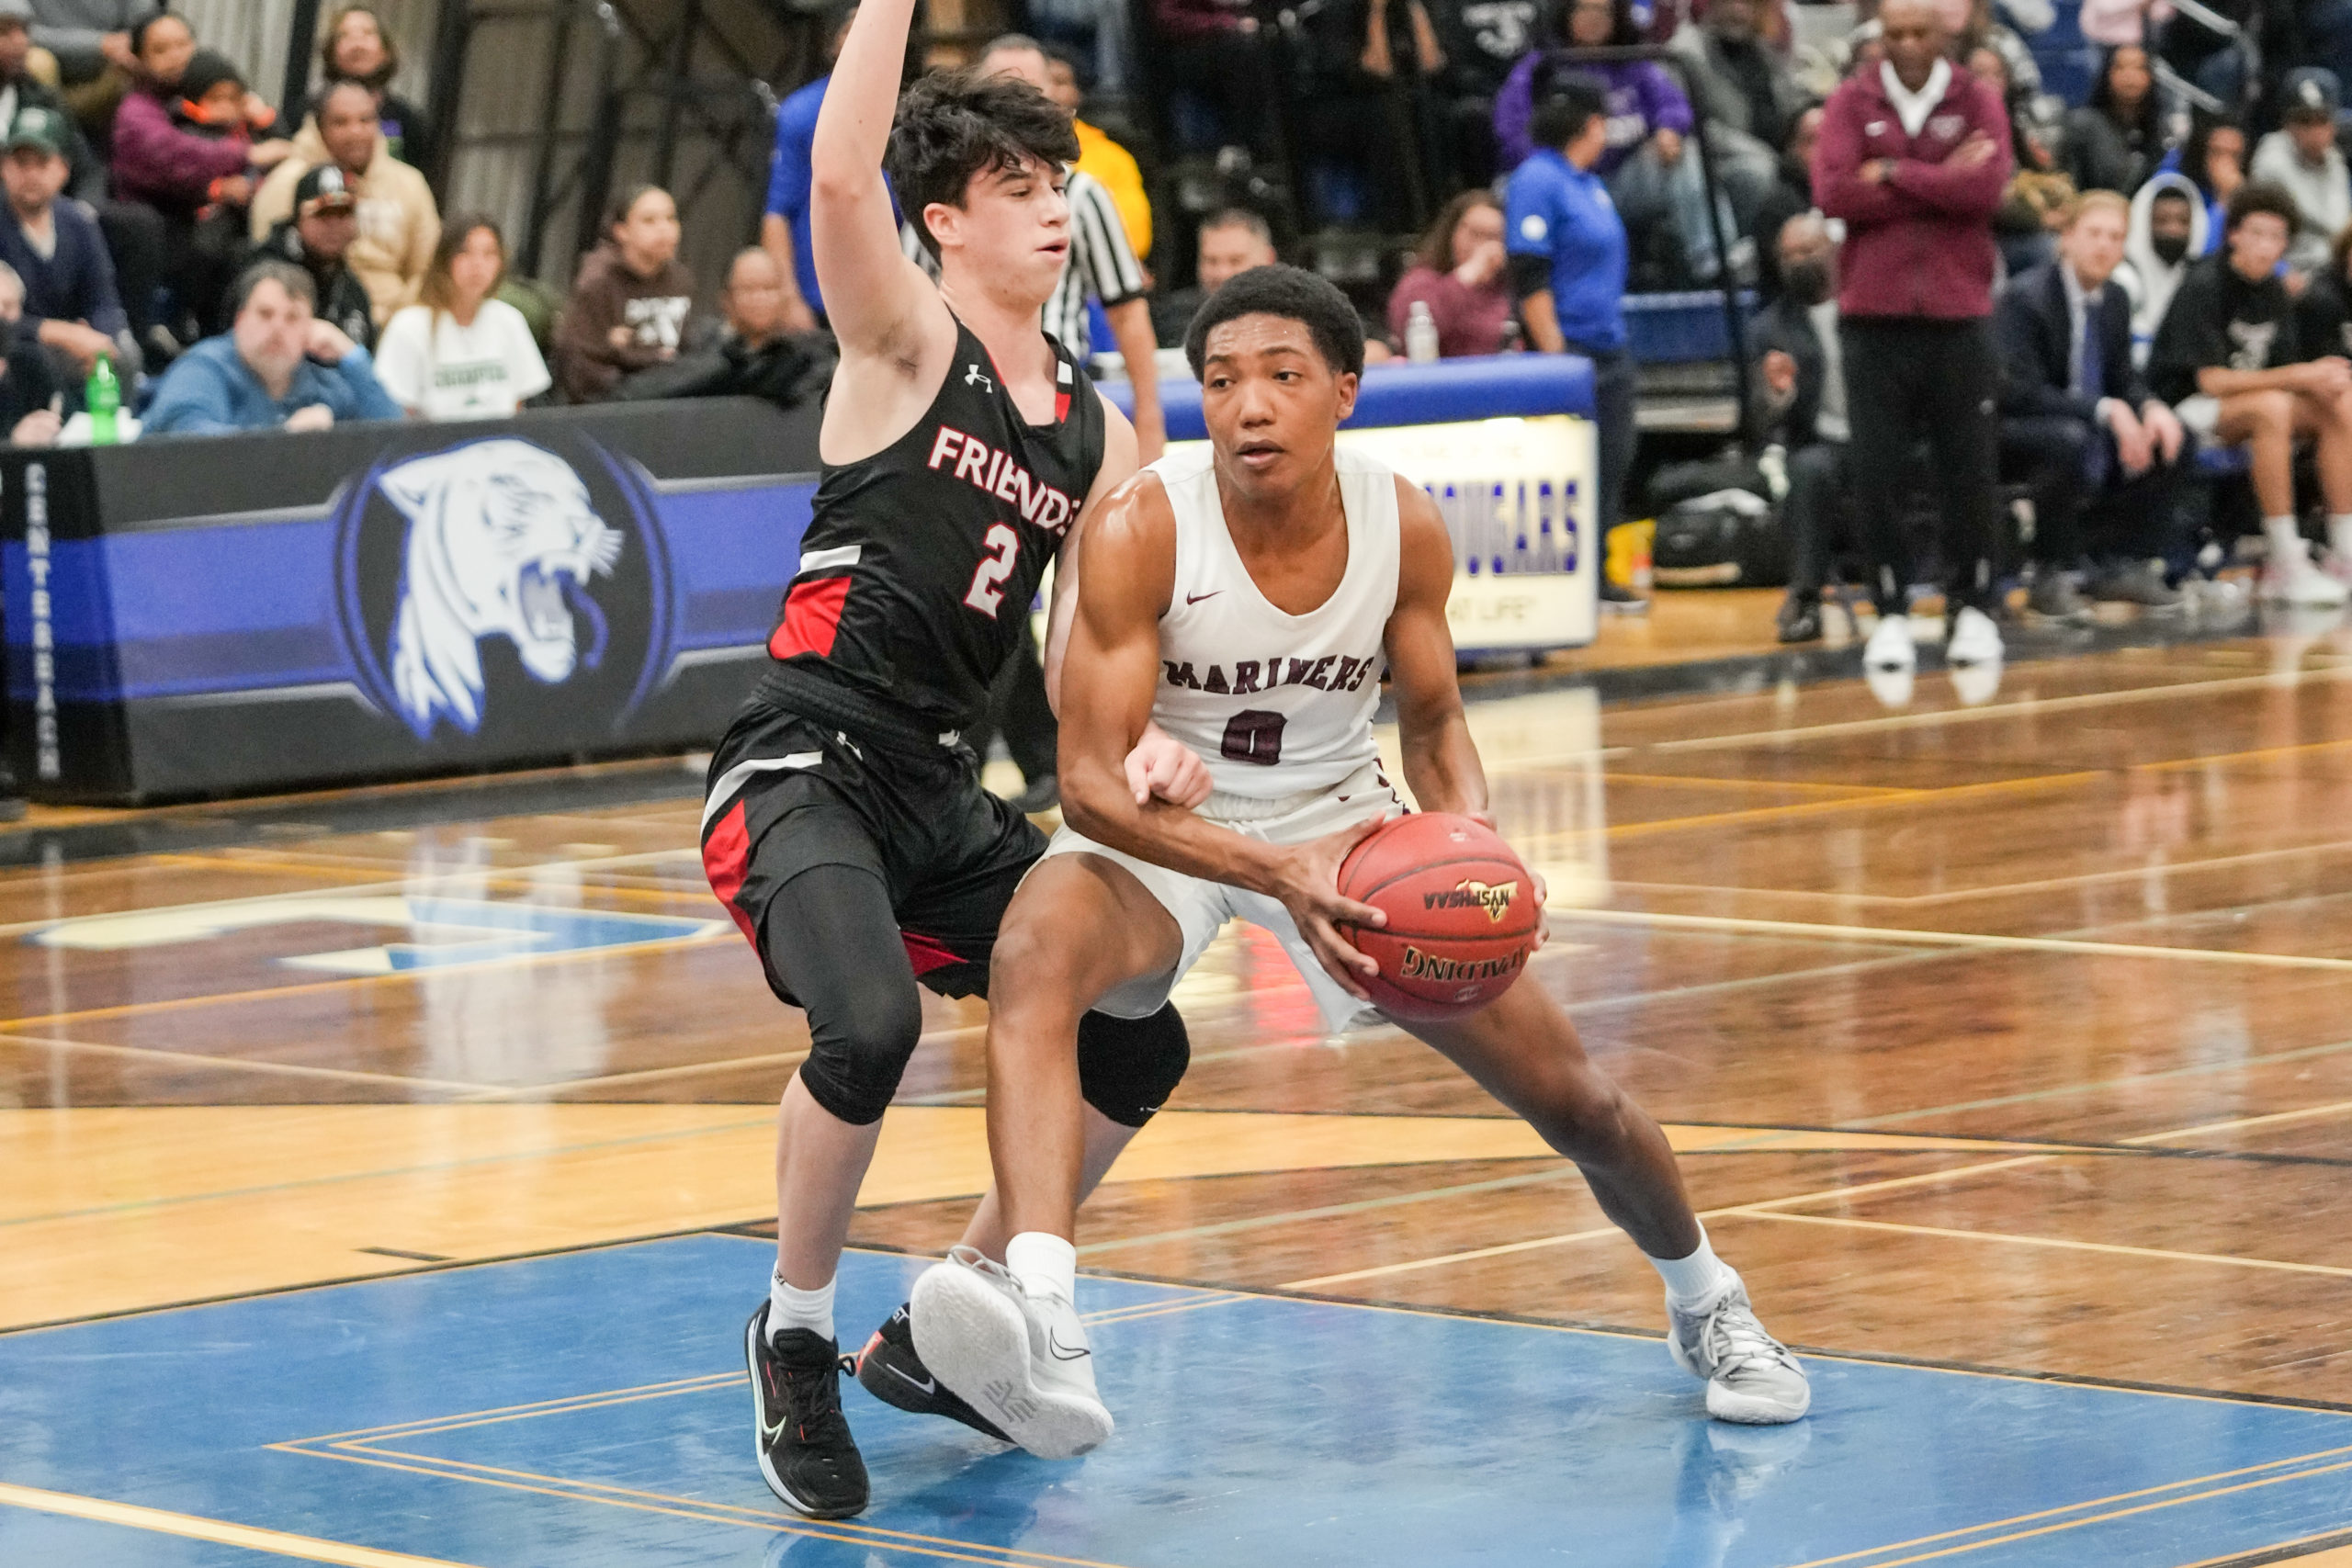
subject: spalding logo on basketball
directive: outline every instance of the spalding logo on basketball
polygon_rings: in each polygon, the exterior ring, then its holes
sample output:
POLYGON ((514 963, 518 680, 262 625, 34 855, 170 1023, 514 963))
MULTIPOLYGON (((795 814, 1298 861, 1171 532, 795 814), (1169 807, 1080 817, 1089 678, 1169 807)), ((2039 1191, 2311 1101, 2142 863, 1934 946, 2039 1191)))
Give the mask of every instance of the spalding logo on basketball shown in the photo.
POLYGON ((1393 1017, 1412 1021, 1446 1021, 1472 1013, 1499 997, 1514 982, 1532 950, 1542 914, 1533 897, 1533 879, 1510 847, 1488 828, 1464 816, 1425 812, 1389 821, 1363 840, 1343 862, 1336 880, 1341 895, 1384 910, 1388 923, 1383 928, 1349 928, 1344 934, 1381 966, 1365 987, 1376 1006, 1393 1017))

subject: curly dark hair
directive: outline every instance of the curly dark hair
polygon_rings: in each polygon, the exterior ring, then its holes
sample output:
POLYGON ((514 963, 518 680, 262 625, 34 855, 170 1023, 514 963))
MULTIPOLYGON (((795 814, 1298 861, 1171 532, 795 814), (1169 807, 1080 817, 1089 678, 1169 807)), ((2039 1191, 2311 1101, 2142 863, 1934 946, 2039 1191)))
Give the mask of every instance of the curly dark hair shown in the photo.
POLYGON ((2224 233, 2233 233, 2246 218, 2256 214, 2267 213, 2281 219, 2291 236, 2301 222, 2300 209, 2294 197, 2283 186, 2271 181, 2249 180, 2232 194, 2225 206, 2224 233))
POLYGON ((962 207, 973 176, 991 171, 1015 172, 1035 162, 1057 167, 1075 162, 1080 152, 1069 114, 1029 84, 1001 75, 982 75, 968 69, 928 73, 901 94, 885 156, 885 166, 904 212, 912 221, 925 247, 936 257, 940 249, 922 214, 932 202, 962 207))
POLYGON ((1363 321, 1344 294, 1329 280, 1314 272, 1277 263, 1240 273, 1213 292, 1196 312, 1187 331, 1184 346, 1188 361, 1197 378, 1204 373, 1206 338, 1216 327, 1244 316, 1261 313, 1297 321, 1306 327, 1318 351, 1334 373, 1361 374, 1365 357, 1363 321))

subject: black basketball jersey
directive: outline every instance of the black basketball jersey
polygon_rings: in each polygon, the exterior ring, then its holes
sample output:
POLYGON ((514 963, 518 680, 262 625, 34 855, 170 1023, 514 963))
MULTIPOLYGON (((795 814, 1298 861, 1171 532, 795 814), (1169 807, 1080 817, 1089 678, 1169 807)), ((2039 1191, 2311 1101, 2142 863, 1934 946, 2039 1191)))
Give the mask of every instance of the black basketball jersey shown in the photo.
MULTIPOLYGON (((939 737, 974 728, 984 716, 990 682, 1016 646, 1044 571, 1093 483, 1102 457, 1105 417, 1089 379, 1057 342, 1056 418, 1050 425, 1028 424, 1001 384, 985 345, 959 321, 955 361, 930 407, 903 437, 868 458, 824 468, 796 574, 768 646, 772 656, 793 676, 819 676, 899 724, 939 737)), ((772 679, 766 688, 792 706, 784 681, 772 679)))

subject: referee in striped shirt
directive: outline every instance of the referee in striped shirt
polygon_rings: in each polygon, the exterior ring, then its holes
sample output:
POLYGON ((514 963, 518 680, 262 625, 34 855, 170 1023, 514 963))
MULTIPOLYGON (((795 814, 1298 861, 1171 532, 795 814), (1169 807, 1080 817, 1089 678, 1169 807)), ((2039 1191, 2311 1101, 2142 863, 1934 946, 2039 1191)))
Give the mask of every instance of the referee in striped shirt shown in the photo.
MULTIPOLYGON (((1100 300, 1117 348, 1126 363, 1134 394, 1133 422, 1142 463, 1157 460, 1165 447, 1165 431, 1154 372, 1156 339, 1146 298, 1149 283, 1126 237, 1115 203, 1105 187, 1091 175, 1072 170, 1066 189, 1070 210, 1070 249, 1059 286, 1044 310, 1043 327, 1084 364, 1091 352, 1088 300, 1100 300)), ((980 72, 1012 75, 1048 91, 1047 60, 1041 45, 1024 35, 1007 34, 990 42, 977 63, 980 72)), ((927 263, 929 254, 910 234, 909 254, 927 263)))

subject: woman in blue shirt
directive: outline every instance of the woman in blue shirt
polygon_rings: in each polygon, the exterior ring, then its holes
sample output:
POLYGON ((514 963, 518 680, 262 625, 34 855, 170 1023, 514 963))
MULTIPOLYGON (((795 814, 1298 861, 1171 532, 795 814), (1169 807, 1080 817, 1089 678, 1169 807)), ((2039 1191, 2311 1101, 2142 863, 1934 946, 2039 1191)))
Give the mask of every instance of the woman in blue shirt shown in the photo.
MULTIPOLYGON (((1542 352, 1579 354, 1592 360, 1598 451, 1595 527, 1600 537, 1623 520, 1623 491, 1634 456, 1635 381, 1621 307, 1627 272, 1627 234, 1603 180, 1593 171, 1607 151, 1608 96, 1600 85, 1586 75, 1558 77, 1530 121, 1535 150, 1510 175, 1506 200, 1506 239, 1511 277, 1531 346, 1542 352)), ((1603 583, 1603 600, 1623 604, 1631 598, 1603 583)))

